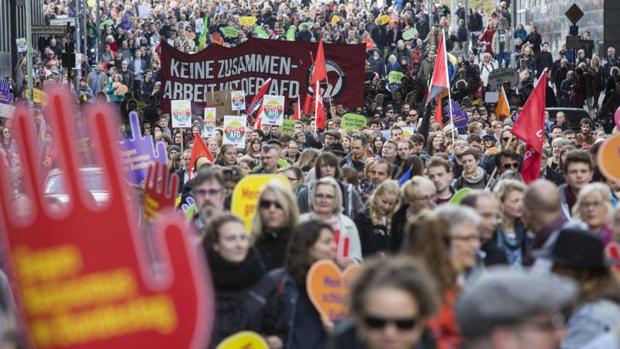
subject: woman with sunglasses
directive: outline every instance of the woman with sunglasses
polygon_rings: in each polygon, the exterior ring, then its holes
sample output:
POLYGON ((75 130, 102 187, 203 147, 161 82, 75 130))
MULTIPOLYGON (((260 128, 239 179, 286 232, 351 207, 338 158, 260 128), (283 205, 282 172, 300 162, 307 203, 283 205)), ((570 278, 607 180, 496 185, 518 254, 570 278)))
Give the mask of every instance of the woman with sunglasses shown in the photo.
POLYGON ((324 259, 335 261, 336 257, 336 245, 334 239, 334 233, 330 225, 318 220, 310 220, 297 226, 292 233, 289 243, 286 249, 286 259, 284 267, 271 272, 270 275, 280 290, 280 301, 283 306, 283 314, 287 332, 284 348, 289 349, 308 349, 323 348, 328 338, 328 331, 332 330, 334 325, 331 321, 322 319, 310 300, 306 290, 306 279, 309 269, 316 261, 324 259))
POLYGON ((366 263, 356 278, 351 290, 350 303, 351 320, 340 325, 327 348, 332 349, 348 348, 353 349, 414 349, 435 348, 434 344, 425 328, 426 321, 435 313, 437 304, 435 283, 422 264, 408 257, 402 256, 385 259, 376 258, 366 263))
POLYGON ((252 234, 256 240, 256 248, 267 270, 278 268, 284 266, 285 251, 293 228, 298 224, 299 214, 295 200, 289 188, 279 182, 273 181, 266 186, 261 192, 258 197, 256 210, 254 216, 252 234))
POLYGON ((285 331, 275 283, 268 277, 257 253, 251 247, 250 235, 246 232, 242 221, 236 216, 229 214, 222 214, 211 218, 205 226, 202 243, 206 253, 215 291, 215 326, 210 347, 214 348, 220 342, 227 337, 243 330, 253 331, 262 335, 272 348, 282 348, 285 331))

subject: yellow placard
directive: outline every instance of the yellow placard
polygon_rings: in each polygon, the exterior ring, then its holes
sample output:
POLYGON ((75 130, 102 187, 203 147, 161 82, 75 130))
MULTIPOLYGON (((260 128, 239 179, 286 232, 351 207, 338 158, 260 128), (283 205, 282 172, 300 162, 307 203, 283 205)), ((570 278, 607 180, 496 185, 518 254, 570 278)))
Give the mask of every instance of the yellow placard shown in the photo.
POLYGON ((239 20, 240 25, 245 26, 251 26, 256 24, 257 20, 257 18, 253 16, 241 16, 240 15, 239 20))
POLYGON ((243 178, 236 186, 233 192, 231 206, 231 212, 239 217, 243 220, 246 231, 251 232, 252 228, 252 221, 256 207, 259 194, 265 186, 272 181, 276 181, 280 182, 286 186, 290 186, 287 178, 283 175, 278 174, 270 175, 249 175, 243 178))
POLYGON ((256 333, 251 331, 242 331, 228 337, 217 346, 216 349, 270 349, 263 337, 256 333))
POLYGON ((341 17, 337 15, 334 15, 332 18, 331 22, 332 26, 333 24, 337 24, 341 19, 341 17))
POLYGON ((389 21, 389 16, 387 15, 383 15, 378 17, 379 21, 380 26, 381 25, 384 25, 388 23, 389 21))
POLYGON ((39 104, 46 105, 47 103, 47 98, 46 93, 40 90, 41 89, 34 88, 33 91, 33 102, 39 104))

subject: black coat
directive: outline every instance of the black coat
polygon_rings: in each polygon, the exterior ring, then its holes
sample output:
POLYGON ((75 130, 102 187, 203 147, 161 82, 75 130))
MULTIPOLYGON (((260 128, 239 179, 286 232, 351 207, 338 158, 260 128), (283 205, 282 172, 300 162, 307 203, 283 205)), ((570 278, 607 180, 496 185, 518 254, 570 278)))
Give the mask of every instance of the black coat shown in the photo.
POLYGON ((289 240, 290 232, 288 228, 271 232, 263 232, 256 242, 255 247, 266 270, 270 271, 284 266, 284 262, 286 249, 289 240))
POLYGON ((209 249, 207 253, 215 290, 215 304, 216 312, 212 337, 210 348, 214 348, 220 342, 229 336, 244 330, 254 331, 264 336, 279 336, 284 343, 285 337, 285 330, 276 285, 272 279, 267 276, 255 251, 250 250, 245 260, 240 263, 232 263, 225 260, 216 252, 209 249))
POLYGON ((354 220, 358 230, 362 248, 362 253, 365 258, 373 255, 377 253, 396 253, 400 250, 403 238, 402 232, 403 220, 404 216, 395 214, 392 218, 389 234, 386 225, 373 225, 368 208, 365 212, 357 214, 354 220))

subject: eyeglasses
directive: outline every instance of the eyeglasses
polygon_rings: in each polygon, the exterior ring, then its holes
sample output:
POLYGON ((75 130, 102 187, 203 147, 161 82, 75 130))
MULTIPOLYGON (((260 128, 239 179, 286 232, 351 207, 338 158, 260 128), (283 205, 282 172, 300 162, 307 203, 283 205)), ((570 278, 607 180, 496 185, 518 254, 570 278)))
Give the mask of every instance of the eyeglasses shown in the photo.
POLYGON ((502 165, 502 168, 505 169, 517 169, 519 166, 518 162, 515 162, 511 163, 506 163, 502 165))
POLYGON ((502 139, 504 142, 508 142, 513 140, 515 138, 509 137, 503 137, 502 139))
POLYGON ((603 202, 601 201, 593 201, 591 202, 581 202, 580 205, 582 208, 586 208, 590 207, 595 208, 601 207, 603 204, 603 202))
POLYGON ((410 113, 409 116, 413 116, 416 117, 419 115, 416 113, 410 113))
POLYGON ((418 323, 418 318, 414 317, 410 318, 392 319, 376 316, 371 316, 369 315, 365 317, 364 321, 367 327, 371 329, 381 329, 385 328, 388 324, 392 324, 396 326, 400 330, 411 330, 415 328, 418 323))
POLYGON ((283 209, 282 205, 279 203, 278 202, 264 199, 262 200, 260 200, 259 203, 260 208, 264 209, 268 209, 272 207, 274 207, 277 209, 283 209))
POLYGON ((191 191, 194 196, 215 196, 221 193, 223 191, 220 189, 211 189, 207 190, 203 189, 196 189, 191 191))

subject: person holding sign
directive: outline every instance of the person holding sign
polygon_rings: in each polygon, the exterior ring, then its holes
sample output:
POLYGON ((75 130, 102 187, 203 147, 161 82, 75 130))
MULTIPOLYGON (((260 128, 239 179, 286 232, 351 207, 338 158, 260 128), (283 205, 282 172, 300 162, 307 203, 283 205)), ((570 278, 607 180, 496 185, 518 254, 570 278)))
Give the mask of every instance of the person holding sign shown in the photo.
POLYGON ((339 184, 333 177, 323 177, 316 182, 315 186, 310 189, 310 212, 300 216, 300 221, 304 222, 313 219, 318 219, 330 225, 334 231, 338 249, 338 256, 340 264, 345 266, 355 261, 361 261, 362 257, 361 244, 358 231, 354 222, 348 217, 342 213, 343 201, 339 184))
POLYGON ((287 331, 287 335, 284 347, 288 349, 309 349, 324 348, 329 333, 333 330, 334 324, 328 319, 323 320, 309 298, 306 288, 306 280, 309 269, 317 261, 324 259, 335 261, 337 253, 332 226, 318 220, 310 220, 299 225, 292 233, 287 248, 284 268, 274 270, 270 275, 277 285, 281 295, 280 301, 283 306, 283 313, 287 331))
POLYGON ((229 214, 222 214, 212 218, 206 226, 203 236, 203 244, 211 271, 216 295, 216 307, 215 326, 210 348, 214 348, 218 343, 229 336, 241 331, 247 330, 256 332, 264 336, 272 349, 283 348, 284 328, 281 310, 279 306, 275 283, 268 277, 257 253, 251 247, 250 235, 246 232, 242 221, 236 216, 229 214))
POLYGON ((352 319, 339 327, 327 348, 331 349, 350 348, 380 349, 387 348, 402 349, 425 348, 434 347, 432 341, 424 330, 426 321, 435 313, 437 305, 435 284, 423 265, 408 257, 387 258, 377 258, 365 264, 357 276, 352 286, 350 304, 352 319))

